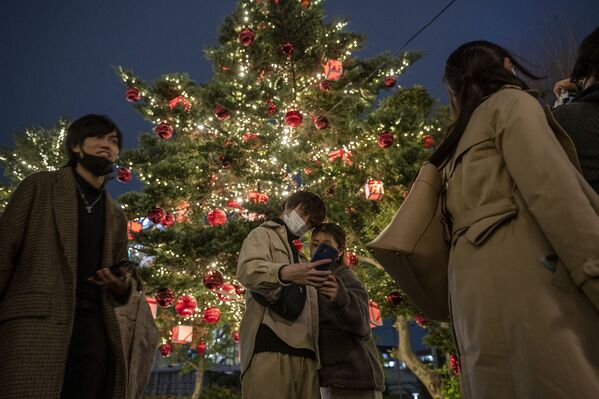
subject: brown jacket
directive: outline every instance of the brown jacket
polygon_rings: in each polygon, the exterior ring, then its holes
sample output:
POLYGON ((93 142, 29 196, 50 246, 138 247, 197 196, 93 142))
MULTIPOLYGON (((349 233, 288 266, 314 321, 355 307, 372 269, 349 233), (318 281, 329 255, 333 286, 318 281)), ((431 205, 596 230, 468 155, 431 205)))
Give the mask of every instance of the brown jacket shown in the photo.
POLYGON ((572 164, 558 140, 571 147, 560 128, 553 132, 546 116, 535 98, 520 89, 507 87, 490 97, 475 110, 451 161, 444 171, 447 178, 447 207, 453 223, 452 244, 448 273, 452 317, 462 366, 461 385, 463 398, 496 398, 599 398, 599 321, 597 287, 599 280, 599 198, 572 164), (556 270, 547 255, 557 255, 556 270))
POLYGON ((384 375, 378 351, 375 344, 370 325, 368 303, 368 293, 365 287, 349 268, 344 265, 338 263, 331 266, 331 270, 338 281, 338 293, 336 298, 332 300, 318 292, 320 323, 319 347, 322 366, 319 371, 320 385, 324 387, 333 387, 362 390, 384 390, 384 375))
POLYGON ((255 339, 260 324, 265 323, 285 342, 289 345, 296 348, 305 348, 315 351, 317 359, 319 365, 318 344, 318 305, 317 292, 313 287, 307 286, 306 304, 300 316, 294 321, 289 321, 281 317, 256 301, 249 291, 253 291, 263 295, 266 299, 272 303, 279 297, 282 287, 286 285, 279 280, 279 270, 282 266, 294 263, 291 249, 287 240, 286 231, 284 227, 272 221, 267 221, 252 231, 245 240, 239 255, 237 270, 237 278, 246 289, 246 308, 241 322, 240 337, 241 375, 245 372, 253 356, 255 339), (309 346, 299 345, 301 341, 309 346))
POLYGON ((158 344, 160 340, 160 334, 156 326, 149 306, 142 293, 135 291, 127 305, 121 306, 116 309, 116 313, 121 331, 125 356, 127 361, 128 379, 127 386, 128 398, 133 399, 142 398, 145 387, 149 378, 152 367, 155 357, 158 344))
MULTIPOLYGON (((77 267, 77 203, 76 190, 71 168, 67 167, 55 172, 40 172, 27 177, 15 190, 0 220, 0 396, 4 399, 22 399, 59 398, 73 323, 75 304, 75 287, 77 267)), ((103 247, 102 265, 108 267, 127 256, 126 218, 107 195, 106 200, 105 237, 103 247)), ((117 304, 110 295, 102 293, 103 315, 112 349, 116 359, 115 380, 112 398, 119 399, 126 398, 125 387, 127 379, 125 360, 118 323, 114 311, 117 304)))

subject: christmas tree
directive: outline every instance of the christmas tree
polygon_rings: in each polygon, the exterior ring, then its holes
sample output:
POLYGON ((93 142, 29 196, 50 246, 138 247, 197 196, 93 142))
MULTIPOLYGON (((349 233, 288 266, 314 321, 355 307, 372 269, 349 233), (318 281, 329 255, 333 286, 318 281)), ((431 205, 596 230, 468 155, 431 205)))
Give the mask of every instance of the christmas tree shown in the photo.
POLYGON ((0 148, 0 166, 7 181, 6 184, 0 184, 0 212, 4 209, 12 191, 24 178, 37 171, 57 170, 66 165, 67 159, 64 149, 64 139, 66 135, 66 129, 69 123, 68 119, 62 118, 52 127, 48 128, 38 126, 30 127, 14 135, 14 145, 12 149, 4 147, 0 148))
MULTIPOLYGON (((119 67, 119 73, 126 86, 125 96, 153 126, 153 132, 141 135, 139 147, 122 155, 121 180, 130 180, 132 171, 144 185, 142 191, 125 194, 120 200, 131 221, 132 252, 142 259, 141 275, 149 293, 160 305, 156 320, 163 334, 162 353, 203 373, 208 358, 213 360, 236 341, 243 308, 244 290, 234 278, 238 252, 249 231, 280 211, 282 199, 297 190, 309 190, 321 195, 328 207, 328 219, 343 226, 351 238, 345 261, 367 285, 374 307, 379 306, 384 316, 393 317, 404 341, 409 342, 407 322, 414 318, 429 329, 429 341, 449 356, 453 352, 447 326, 425 320, 401 293, 364 246, 382 230, 397 210, 419 168, 439 140, 447 119, 444 113, 435 111, 435 102, 422 87, 401 87, 396 82, 403 71, 420 56, 416 53, 385 54, 369 59, 359 59, 353 54, 363 46, 364 36, 346 31, 346 21, 325 22, 322 0, 242 0, 232 15, 221 26, 220 45, 205 52, 214 65, 214 79, 204 84, 195 84, 187 74, 170 73, 150 84, 141 80, 131 72, 119 67)), ((396 355, 412 369, 435 398, 441 395, 444 373, 421 363, 408 346, 400 346, 396 355)), ((201 381, 199 377, 194 398, 200 393, 201 381)), ((305 250, 305 242, 295 243, 305 250)))

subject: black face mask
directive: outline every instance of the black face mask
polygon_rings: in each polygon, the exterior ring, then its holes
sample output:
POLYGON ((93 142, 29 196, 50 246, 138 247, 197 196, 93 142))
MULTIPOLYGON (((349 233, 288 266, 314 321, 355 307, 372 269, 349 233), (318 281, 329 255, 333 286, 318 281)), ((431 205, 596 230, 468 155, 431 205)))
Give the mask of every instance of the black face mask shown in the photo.
POLYGON ((113 170, 113 162, 106 158, 85 153, 82 149, 81 151, 82 157, 79 158, 78 162, 86 169, 96 176, 104 176, 110 174, 113 170))

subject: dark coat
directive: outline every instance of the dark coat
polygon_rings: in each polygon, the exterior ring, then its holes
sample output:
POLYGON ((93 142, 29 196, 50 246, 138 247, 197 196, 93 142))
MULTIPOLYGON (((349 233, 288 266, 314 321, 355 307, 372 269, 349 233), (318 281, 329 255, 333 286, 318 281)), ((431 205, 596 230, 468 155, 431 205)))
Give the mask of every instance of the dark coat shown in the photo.
POLYGON ((599 195, 599 82, 589 87, 578 95, 573 101, 557 108, 554 112, 555 118, 568 134, 575 144, 584 177, 599 195))
POLYGON ((569 158, 541 107, 534 97, 518 88, 505 88, 486 99, 473 113, 452 160, 444 170, 447 178, 447 207, 453 223, 452 246, 449 260, 448 277, 453 324, 462 366, 461 393, 464 399, 542 398, 546 399, 599 398, 599 297, 596 290, 599 279, 599 198, 573 165, 575 158, 569 158))
POLYGON ((379 354, 374 342, 369 321, 368 298, 367 290, 350 269, 343 265, 335 264, 331 269, 338 282, 338 293, 336 298, 332 300, 320 293, 318 294, 319 312, 319 326, 320 330, 319 343, 321 366, 319 371, 320 385, 324 387, 335 387, 349 389, 372 390, 384 391, 384 376, 379 354))
MULTIPOLYGON (((59 398, 63 380, 74 317, 77 264, 77 196, 72 169, 68 167, 55 172, 39 172, 28 177, 16 188, 0 220, 0 396, 4 399, 24 399, 59 398)), ((102 292, 102 309, 110 343, 115 358, 114 389, 111 398, 118 399, 126 398, 126 363, 119 328, 114 309, 118 305, 112 296, 102 292)), ((102 266, 107 267, 127 256, 126 217, 106 195, 105 236, 103 245, 102 266)))

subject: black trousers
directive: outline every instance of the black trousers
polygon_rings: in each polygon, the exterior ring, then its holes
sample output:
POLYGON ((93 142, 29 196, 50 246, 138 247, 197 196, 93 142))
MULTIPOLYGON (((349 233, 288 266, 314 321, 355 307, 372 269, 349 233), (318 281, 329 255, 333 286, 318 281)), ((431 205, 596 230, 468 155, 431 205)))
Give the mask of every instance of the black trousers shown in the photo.
POLYGON ((65 371, 61 399, 109 399, 112 395, 112 384, 113 358, 111 354, 109 342, 102 314, 100 309, 87 309, 76 307, 73 329, 65 371))

